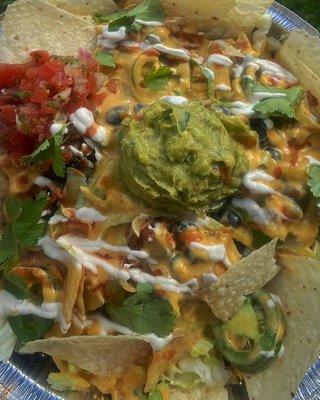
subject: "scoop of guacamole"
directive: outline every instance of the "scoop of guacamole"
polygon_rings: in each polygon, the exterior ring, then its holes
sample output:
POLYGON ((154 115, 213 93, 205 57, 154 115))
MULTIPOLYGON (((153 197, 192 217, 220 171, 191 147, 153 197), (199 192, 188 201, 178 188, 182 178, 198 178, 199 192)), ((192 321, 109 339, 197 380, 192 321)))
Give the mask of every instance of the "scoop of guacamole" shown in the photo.
POLYGON ((142 111, 137 119, 126 120, 120 144, 119 170, 121 179, 128 192, 135 197, 143 201, 149 207, 171 213, 180 213, 189 210, 205 210, 209 208, 211 202, 225 198, 235 193, 240 185, 242 175, 248 170, 248 160, 243 149, 230 135, 213 111, 207 109, 199 103, 191 102, 185 105, 175 106, 163 101, 158 101, 142 111))

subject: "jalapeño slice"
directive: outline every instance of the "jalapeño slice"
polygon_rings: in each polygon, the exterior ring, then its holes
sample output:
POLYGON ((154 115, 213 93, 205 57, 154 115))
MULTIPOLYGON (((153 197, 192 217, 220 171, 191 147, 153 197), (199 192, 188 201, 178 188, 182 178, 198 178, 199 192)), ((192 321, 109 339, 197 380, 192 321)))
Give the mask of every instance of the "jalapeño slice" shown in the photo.
POLYGON ((227 322, 218 321, 213 326, 213 330, 216 346, 224 358, 240 371, 252 374, 260 372, 266 368, 277 356, 281 348, 283 338, 285 334, 285 328, 284 317, 278 303, 274 301, 270 293, 264 290, 260 290, 252 295, 247 296, 246 300, 241 308, 233 318, 227 322))

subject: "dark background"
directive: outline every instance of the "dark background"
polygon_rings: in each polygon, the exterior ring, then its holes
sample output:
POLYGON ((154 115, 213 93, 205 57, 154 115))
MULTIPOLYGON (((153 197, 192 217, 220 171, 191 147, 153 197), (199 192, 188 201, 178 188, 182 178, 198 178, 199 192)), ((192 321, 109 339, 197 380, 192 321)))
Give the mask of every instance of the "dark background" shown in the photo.
POLYGON ((320 0, 277 0, 282 4, 291 9, 318 29, 320 31, 320 0))
MULTIPOLYGON (((320 30, 320 0, 277 0, 282 4, 290 8, 302 17, 311 23, 315 27, 320 30)), ((0 12, 4 11, 7 5, 14 0, 0 0, 0 12)))

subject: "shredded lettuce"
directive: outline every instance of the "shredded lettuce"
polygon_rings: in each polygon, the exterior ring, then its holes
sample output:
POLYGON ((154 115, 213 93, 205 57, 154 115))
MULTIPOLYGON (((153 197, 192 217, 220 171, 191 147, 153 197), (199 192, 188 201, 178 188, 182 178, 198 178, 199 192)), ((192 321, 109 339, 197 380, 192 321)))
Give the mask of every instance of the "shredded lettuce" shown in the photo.
POLYGON ((230 377, 230 372, 226 370, 212 352, 214 345, 210 339, 203 338, 195 344, 191 351, 190 356, 184 358, 180 361, 166 373, 165 378, 169 381, 172 386, 178 387, 184 390, 190 390, 200 384, 204 384, 209 387, 222 387, 226 384, 230 377))
POLYGON ((211 359, 210 358, 209 352, 214 348, 214 343, 213 341, 209 339, 204 338, 200 340, 199 340, 193 348, 192 348, 191 352, 191 356, 194 357, 203 356, 207 359, 211 359))

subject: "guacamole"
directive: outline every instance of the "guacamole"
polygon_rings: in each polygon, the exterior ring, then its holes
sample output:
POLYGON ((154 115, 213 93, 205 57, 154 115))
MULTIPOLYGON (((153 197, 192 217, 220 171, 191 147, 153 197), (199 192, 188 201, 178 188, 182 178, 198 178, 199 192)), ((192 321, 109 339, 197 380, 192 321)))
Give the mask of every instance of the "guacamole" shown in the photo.
POLYGON ((212 201, 225 198, 235 193, 240 185, 242 175, 248 170, 248 161, 243 149, 229 134, 214 112, 207 109, 197 102, 176 106, 163 101, 158 101, 142 111, 138 118, 126 120, 120 144, 119 170, 121 179, 127 191, 150 207, 173 213, 179 213, 189 210, 195 210, 208 209, 212 201))

